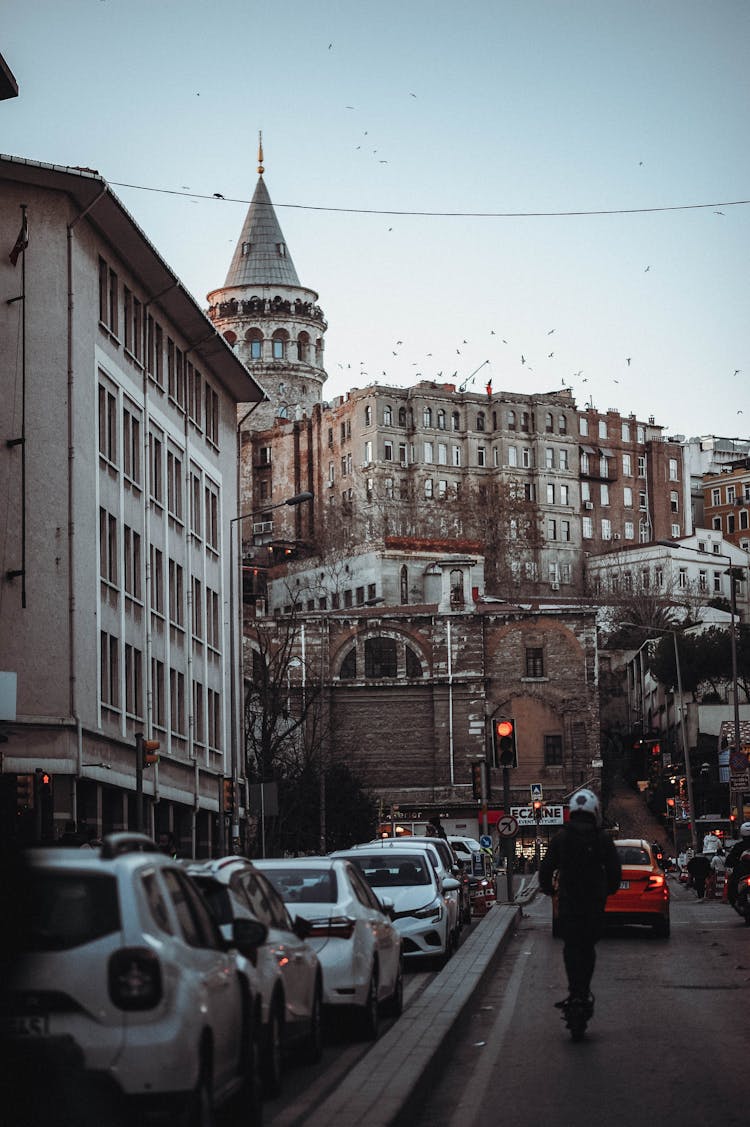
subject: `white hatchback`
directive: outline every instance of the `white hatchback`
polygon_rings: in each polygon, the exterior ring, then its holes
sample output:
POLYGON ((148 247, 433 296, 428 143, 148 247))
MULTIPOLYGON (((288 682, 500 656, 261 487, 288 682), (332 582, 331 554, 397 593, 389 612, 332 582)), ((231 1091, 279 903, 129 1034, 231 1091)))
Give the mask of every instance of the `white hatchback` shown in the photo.
POLYGON ((327 1006, 353 1008, 358 1017, 360 1033, 366 1039, 376 1039, 381 1006, 398 1017, 403 1007, 403 984, 400 934, 388 915, 386 907, 380 903, 357 868, 349 860, 332 857, 304 857, 300 858, 254 860, 255 867, 269 878, 292 914, 307 921, 308 938, 318 957, 323 971, 323 1001, 327 1006))

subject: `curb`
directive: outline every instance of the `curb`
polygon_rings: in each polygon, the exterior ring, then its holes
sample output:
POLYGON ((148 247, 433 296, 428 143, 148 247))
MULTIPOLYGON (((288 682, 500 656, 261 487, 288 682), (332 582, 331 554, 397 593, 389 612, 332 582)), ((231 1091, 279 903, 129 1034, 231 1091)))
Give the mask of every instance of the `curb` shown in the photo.
POLYGON ((306 1120, 306 1127, 329 1127, 334 1122, 347 1124, 366 1123, 368 1127, 392 1127, 412 1119, 422 1086, 429 1081, 430 1073, 450 1051, 448 1035, 471 1001, 485 974, 508 943, 521 916, 521 906, 496 904, 478 921, 471 934, 444 969, 348 1074, 335 1091, 306 1120))

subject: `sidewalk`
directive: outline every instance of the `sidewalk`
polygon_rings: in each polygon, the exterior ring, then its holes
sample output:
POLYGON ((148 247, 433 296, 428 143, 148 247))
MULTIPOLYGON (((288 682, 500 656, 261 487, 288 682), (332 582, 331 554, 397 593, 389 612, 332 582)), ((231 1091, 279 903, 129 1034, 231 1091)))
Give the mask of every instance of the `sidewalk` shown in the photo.
POLYGON ((472 928, 472 932, 456 954, 420 996, 373 1046, 339 1086, 306 1121, 306 1127, 329 1127, 333 1123, 382 1127, 407 1123, 424 1084, 429 1083, 430 1075, 450 1058, 450 1032, 480 986, 484 975, 491 969, 512 937, 521 915, 521 906, 535 894, 536 889, 529 886, 534 878, 528 878, 529 883, 518 893, 514 904, 495 904, 472 928))

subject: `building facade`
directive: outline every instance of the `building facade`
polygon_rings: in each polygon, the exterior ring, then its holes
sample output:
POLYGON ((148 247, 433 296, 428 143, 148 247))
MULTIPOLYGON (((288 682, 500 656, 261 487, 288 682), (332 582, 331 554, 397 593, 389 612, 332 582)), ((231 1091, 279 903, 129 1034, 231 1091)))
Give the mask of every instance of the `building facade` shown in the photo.
POLYGON ((703 478, 703 493, 706 524, 713 530, 722 534, 726 539, 746 552, 750 551, 750 457, 732 461, 723 467, 720 472, 708 474, 703 478))
POLYGON ((239 736, 238 688, 231 645, 240 653, 231 611, 237 604, 230 567, 231 519, 237 511, 237 404, 261 400, 261 390, 98 174, 9 158, 0 161, 0 243, 13 248, 23 214, 27 248, 13 261, 0 260, 0 356, 8 384, 0 406, 5 437, 0 464, 7 509, 2 546, 0 667, 16 698, 4 717, 2 820, 22 837, 57 839, 66 828, 95 834, 139 825, 154 833, 170 833, 185 852, 205 852, 222 835, 221 792, 239 736), (53 800, 41 814, 38 793, 26 804, 18 802, 17 778, 49 774, 53 800), (136 769, 136 734, 159 742, 159 763, 144 770, 142 788, 136 769))

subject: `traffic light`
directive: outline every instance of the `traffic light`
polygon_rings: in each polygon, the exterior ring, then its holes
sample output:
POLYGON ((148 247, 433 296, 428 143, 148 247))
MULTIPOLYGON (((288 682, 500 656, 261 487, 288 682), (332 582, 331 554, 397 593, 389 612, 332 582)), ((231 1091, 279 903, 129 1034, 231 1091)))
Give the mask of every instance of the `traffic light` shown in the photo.
POLYGON ((37 768, 35 772, 36 790, 36 800, 39 805, 39 825, 42 841, 52 841, 54 837, 54 815, 53 792, 53 782, 51 774, 43 769, 37 768))
POLYGON ((223 778, 223 813, 229 815, 233 815, 235 808, 235 788, 233 778, 223 778))
POLYGON ((136 748, 137 754, 141 768, 144 769, 158 763, 159 759, 158 751, 160 747, 159 741, 151 739, 147 740, 143 736, 141 732, 136 735, 136 748))
POLYGON ((24 774, 16 776, 16 805, 19 812, 30 810, 34 809, 35 793, 35 778, 34 774, 24 774))
POLYGON ((538 824, 540 822, 543 803, 540 799, 534 799, 532 803, 535 822, 538 824))
POLYGON ((513 718, 495 718, 493 722, 493 744, 497 765, 503 768, 516 768, 518 764, 516 736, 516 726, 513 718))

